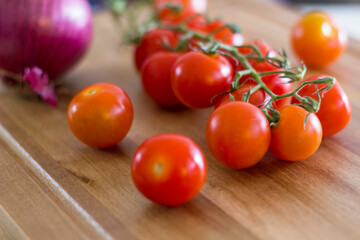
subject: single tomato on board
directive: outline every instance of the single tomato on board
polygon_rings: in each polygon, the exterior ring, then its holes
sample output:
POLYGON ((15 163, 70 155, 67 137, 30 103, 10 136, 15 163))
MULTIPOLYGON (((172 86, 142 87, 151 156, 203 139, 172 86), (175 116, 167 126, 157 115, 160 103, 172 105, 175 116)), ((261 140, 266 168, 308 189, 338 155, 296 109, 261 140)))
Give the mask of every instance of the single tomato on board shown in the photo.
POLYGON ((335 61, 345 50, 347 43, 347 34, 340 28, 336 24, 327 14, 319 11, 313 11, 315 12, 310 12, 304 15, 300 20, 293 28, 291 34, 291 40, 293 48, 297 56, 309 67, 322 68, 335 61))
POLYGON ((167 206, 175 206, 183 204, 189 201, 196 196, 202 187, 206 179, 207 169, 206 160, 202 150, 198 147, 196 143, 187 137, 177 134, 161 134, 152 137, 143 142, 136 151, 133 157, 131 165, 131 172, 133 181, 138 190, 146 197, 150 200, 156 203, 167 206))
MULTIPOLYGON (((333 87, 324 94, 320 93, 321 102, 319 111, 316 114, 320 121, 322 126, 323 132, 323 136, 326 137, 331 136, 339 132, 346 127, 350 120, 352 114, 352 110, 349 99, 338 81, 336 81, 333 87)), ((316 93, 317 89, 316 89, 315 85, 307 85, 299 91, 299 96, 309 96, 318 101, 318 97, 316 93)), ((317 75, 319 76, 313 76, 305 81, 311 81, 328 76, 322 75, 317 75)), ((292 99, 292 103, 300 103, 297 99, 293 97, 292 99)), ((321 84, 316 87, 320 89, 326 86, 326 84, 321 84)))
POLYGON ((281 160, 294 161, 303 160, 311 156, 316 152, 320 145, 322 140, 322 128, 319 120, 314 113, 309 114, 305 109, 295 105, 288 105, 282 107, 278 110, 280 114, 280 120, 276 127, 271 130, 271 141, 269 151, 281 160), (308 118, 304 128, 304 120, 308 114, 308 118))
POLYGON ((125 91, 116 85, 109 83, 99 83, 87 87, 84 89, 73 98, 68 107, 67 115, 69 127, 76 137, 84 143, 92 147, 99 148, 108 148, 114 146, 124 138, 130 129, 133 119, 133 109, 131 101, 125 91))
POLYGON ((249 103, 237 101, 233 101, 225 104, 215 109, 208 119, 206 127, 206 141, 211 153, 219 162, 231 168, 238 169, 242 169, 250 167, 259 162, 264 156, 269 148, 270 140, 270 127, 267 118, 260 109, 249 103))

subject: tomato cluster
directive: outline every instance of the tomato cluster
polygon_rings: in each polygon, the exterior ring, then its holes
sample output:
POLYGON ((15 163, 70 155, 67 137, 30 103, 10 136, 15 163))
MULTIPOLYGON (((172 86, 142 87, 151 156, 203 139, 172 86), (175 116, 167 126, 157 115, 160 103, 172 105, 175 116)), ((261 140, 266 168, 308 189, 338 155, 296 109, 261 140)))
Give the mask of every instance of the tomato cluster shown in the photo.
MULTIPOLYGON (((154 7, 159 24, 167 27, 151 29, 144 34, 136 47, 134 56, 136 67, 141 74, 142 86, 149 97, 162 107, 214 108, 208 119, 205 131, 208 148, 216 160, 230 168, 241 169, 253 166, 259 162, 268 151, 280 159, 288 161, 297 161, 305 159, 313 155, 319 147, 323 138, 339 132, 347 125, 351 117, 351 108, 348 98, 338 82, 334 83, 333 78, 320 75, 307 79, 300 87, 292 82, 304 78, 300 71, 296 74, 290 71, 286 57, 282 61, 277 53, 265 41, 249 41, 244 44, 242 35, 233 27, 221 21, 211 21, 198 14, 204 11, 206 6, 206 0, 155 0, 154 7)), ((132 160, 131 170, 134 183, 140 192, 149 199, 157 203, 168 206, 175 206, 187 202, 199 192, 204 183, 207 171, 205 157, 200 148, 189 138, 175 134, 162 134, 150 138, 139 146, 132 160)), ((113 146, 125 136, 131 125, 133 114, 131 102, 123 90, 112 84, 98 84, 86 88, 75 97, 69 106, 68 117, 70 128, 79 139, 90 146, 101 148, 113 146)))
MULTIPOLYGON (((221 50, 208 54, 200 47, 206 43, 207 39, 197 38, 190 38, 186 47, 180 47, 181 38, 187 33, 168 29, 157 28, 146 33, 136 48, 135 52, 151 53, 147 57, 144 65, 136 67, 141 71, 143 85, 146 92, 155 102, 162 106, 169 107, 182 105, 192 108, 205 108, 216 106, 208 121, 206 129, 206 137, 209 149, 216 159, 227 166, 238 169, 252 166, 262 159, 268 150, 281 159, 291 161, 302 160, 314 154, 318 148, 323 137, 331 136, 344 128, 347 124, 351 116, 351 108, 346 95, 341 88, 338 82, 326 94, 320 94, 321 106, 318 112, 309 114, 304 108, 290 104, 301 104, 300 100, 294 94, 278 99, 272 99, 268 92, 261 88, 252 92, 246 102, 241 102, 246 94, 257 87, 258 83, 250 73, 241 76, 238 80, 239 87, 228 93, 232 86, 236 74, 247 68, 228 52, 221 50), (271 128, 263 107, 270 101, 273 109, 280 113, 280 120, 271 128), (153 46, 161 46, 161 49, 153 46), (162 39, 157 41, 152 39, 162 39)), ((210 21, 201 16, 189 16, 189 12, 195 13, 194 9, 189 8, 192 1, 167 1, 182 6, 183 11, 176 12, 179 21, 174 21, 174 16, 166 16, 172 11, 163 14, 165 4, 159 7, 165 1, 158 1, 156 5, 159 12, 159 18, 163 25, 175 26, 181 24, 192 31, 209 36, 214 40, 225 44, 237 47, 237 52, 244 56, 251 56, 246 60, 253 70, 258 73, 262 82, 272 94, 279 96, 291 93, 296 86, 282 72, 286 72, 284 66, 270 59, 278 57, 278 53, 272 49, 270 45, 263 41, 249 41, 243 45, 243 38, 241 34, 234 31, 222 21, 210 21)), ((310 97, 317 101, 317 89, 321 89, 325 84, 311 84, 303 87, 297 94, 302 97, 310 97)), ((311 81, 327 76, 314 76, 306 81, 311 81)), ((135 62, 139 63, 139 56, 135 54, 135 62)))

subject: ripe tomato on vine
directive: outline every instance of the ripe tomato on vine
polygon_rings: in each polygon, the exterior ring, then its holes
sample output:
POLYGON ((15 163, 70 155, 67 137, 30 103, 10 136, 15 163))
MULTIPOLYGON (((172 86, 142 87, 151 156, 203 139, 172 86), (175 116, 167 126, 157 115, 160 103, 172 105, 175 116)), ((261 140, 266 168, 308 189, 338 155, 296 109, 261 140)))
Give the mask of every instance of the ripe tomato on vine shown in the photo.
POLYGON ((181 57, 181 53, 165 52, 160 52, 151 56, 147 59, 143 65, 141 73, 142 84, 144 89, 151 99, 152 99, 159 105, 165 107, 174 107, 181 106, 182 104, 175 95, 171 87, 171 75, 172 69, 176 61, 181 57))
MULTIPOLYGON (((321 104, 319 110, 316 114, 320 121, 322 126, 323 132, 323 136, 326 137, 331 136, 339 132, 346 127, 349 122, 351 118, 352 113, 352 109, 348 97, 342 88, 339 82, 337 80, 333 87, 323 95, 321 93, 319 96, 321 99, 321 104)), ((320 84, 316 86, 314 85, 308 85, 303 88, 299 91, 299 96, 310 96, 317 101, 318 96, 316 94, 317 91, 325 86, 325 84, 320 84)), ((324 75, 320 75, 314 76, 305 81, 311 81, 320 78, 325 77, 329 77, 324 75)), ((297 104, 300 102, 296 99, 292 97, 292 103, 297 104)))
POLYGON ((306 159, 315 153, 319 147, 322 140, 322 128, 319 120, 314 113, 309 113, 301 107, 293 105, 288 105, 279 109, 280 116, 281 116, 277 126, 272 129, 271 134, 270 152, 280 159, 290 161, 297 161, 306 159))
POLYGON ((218 94, 229 89, 233 74, 233 70, 231 65, 224 56, 218 55, 209 56, 200 52, 188 52, 178 59, 174 66, 172 71, 171 82, 172 88, 177 98, 185 105, 191 108, 205 108, 210 107, 215 104, 212 101, 213 97, 218 94))
POLYGON ((178 42, 178 35, 174 32, 167 29, 156 28, 145 33, 140 42, 135 48, 134 57, 136 68, 140 71, 143 64, 147 58, 154 54, 158 52, 166 52, 170 51, 163 45, 167 45, 171 47, 175 47, 178 42))
POLYGON ((270 127, 266 117, 260 109, 249 103, 237 101, 226 103, 214 110, 207 122, 206 129, 206 140, 209 148, 216 160, 229 167, 236 169, 242 169, 250 167, 256 164, 263 158, 267 151, 270 143, 270 127))

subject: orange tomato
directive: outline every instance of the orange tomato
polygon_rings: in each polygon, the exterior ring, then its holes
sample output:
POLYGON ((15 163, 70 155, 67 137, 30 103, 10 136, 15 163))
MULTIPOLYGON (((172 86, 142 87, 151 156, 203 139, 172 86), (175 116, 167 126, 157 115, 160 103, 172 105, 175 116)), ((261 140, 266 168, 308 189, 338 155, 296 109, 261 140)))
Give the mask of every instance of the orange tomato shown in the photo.
POLYGON ((347 37, 344 31, 341 30, 333 21, 329 16, 322 12, 315 11, 317 12, 311 12, 303 16, 299 22, 294 27, 291 34, 292 47, 297 55, 307 66, 317 68, 323 68, 339 57, 345 49, 347 41, 347 37))
POLYGON ((300 107, 295 105, 289 105, 282 107, 278 110, 280 114, 280 120, 277 126, 271 130, 271 135, 270 152, 280 159, 290 161, 297 161, 306 159, 315 153, 319 147, 322 140, 322 128, 319 120, 313 112, 309 115, 304 128, 304 122, 305 118, 308 113, 307 111, 300 107))
POLYGON ((131 101, 124 90, 114 84, 108 83, 99 83, 90 86, 84 89, 73 98, 69 105, 67 115, 70 128, 76 137, 84 143, 95 148, 106 148, 114 146, 124 138, 128 132, 132 124, 133 118, 133 109, 131 101))

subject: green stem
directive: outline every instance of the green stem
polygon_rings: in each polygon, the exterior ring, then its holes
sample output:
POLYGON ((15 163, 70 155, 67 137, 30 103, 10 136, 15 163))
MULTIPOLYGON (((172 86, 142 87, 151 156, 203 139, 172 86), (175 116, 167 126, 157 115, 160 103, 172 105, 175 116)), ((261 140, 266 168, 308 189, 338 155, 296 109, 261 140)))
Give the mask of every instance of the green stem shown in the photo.
MULTIPOLYGON (((237 48, 251 48, 257 55, 258 56, 262 56, 262 55, 259 48, 257 47, 259 46, 249 45, 239 45, 241 46, 237 46, 237 48)), ((258 58, 260 59, 264 59, 261 57, 257 57, 253 56, 254 59, 258 58)), ((247 58, 250 58, 250 56, 247 56, 247 58)))
POLYGON ((293 75, 297 75, 297 74, 291 71, 287 70, 281 70, 277 71, 272 71, 257 73, 261 76, 273 75, 278 74, 286 74, 293 75))
POLYGON ((272 107, 272 102, 287 97, 293 97, 299 100, 301 106, 309 112, 314 112, 318 111, 320 102, 320 97, 317 101, 310 97, 302 97, 297 93, 305 86, 311 84, 326 84, 327 86, 317 91, 318 97, 320 91, 325 92, 330 89, 336 79, 330 77, 326 78, 322 78, 309 82, 304 82, 294 90, 289 93, 277 95, 270 90, 264 83, 261 78, 264 76, 280 74, 282 78, 287 78, 291 80, 291 82, 302 80, 307 70, 305 65, 303 64, 295 70, 289 67, 289 62, 285 52, 279 53, 279 55, 282 59, 276 57, 262 56, 258 46, 248 45, 234 46, 228 45, 214 39, 213 35, 222 30, 228 28, 236 30, 235 27, 226 25, 217 29, 206 35, 192 30, 188 29, 186 25, 187 21, 177 26, 163 26, 159 25, 160 27, 183 33, 184 35, 181 39, 177 50, 185 50, 184 46, 189 43, 190 39, 195 38, 201 41, 199 45, 202 51, 206 54, 211 55, 218 54, 230 56, 237 60, 239 64, 241 64, 244 70, 237 72, 231 84, 231 89, 227 92, 230 94, 243 86, 246 81, 240 84, 239 82, 243 76, 249 75, 252 80, 256 82, 257 85, 248 92, 244 98, 247 102, 252 94, 261 89, 269 95, 270 99, 265 105, 262 110, 268 119, 271 126, 275 126, 280 118, 279 112, 272 107), (266 61, 279 68, 283 68, 285 70, 262 72, 260 73, 256 71, 248 61, 248 59, 254 59, 260 61, 266 61), (244 55, 238 52, 238 48, 251 48, 252 50, 251 54, 244 55), (255 52, 257 56, 253 56, 255 52))

